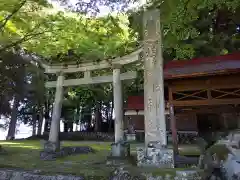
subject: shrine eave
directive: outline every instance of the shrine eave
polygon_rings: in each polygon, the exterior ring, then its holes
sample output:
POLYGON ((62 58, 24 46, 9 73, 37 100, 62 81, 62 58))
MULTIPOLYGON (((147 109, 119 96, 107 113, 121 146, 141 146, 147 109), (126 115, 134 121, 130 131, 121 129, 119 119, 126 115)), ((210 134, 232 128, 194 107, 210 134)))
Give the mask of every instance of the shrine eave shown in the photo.
POLYGON ((184 60, 172 61, 168 63, 164 66, 164 78, 165 80, 170 79, 182 78, 202 76, 207 76, 219 74, 224 74, 240 72, 240 53, 233 53, 235 54, 231 54, 225 55, 212 57, 200 58, 189 60, 184 60))

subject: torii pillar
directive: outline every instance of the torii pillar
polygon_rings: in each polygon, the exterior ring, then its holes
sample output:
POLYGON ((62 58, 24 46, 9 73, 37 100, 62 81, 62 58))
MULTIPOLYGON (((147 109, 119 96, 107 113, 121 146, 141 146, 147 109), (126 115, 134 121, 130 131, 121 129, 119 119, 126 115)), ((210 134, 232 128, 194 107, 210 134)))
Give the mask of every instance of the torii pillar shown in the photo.
POLYGON ((115 142, 111 145, 111 157, 126 157, 130 155, 130 146, 128 143, 124 142, 124 133, 123 120, 124 116, 123 109, 123 100, 122 83, 120 78, 121 66, 121 65, 117 64, 119 65, 114 64, 112 68, 113 68, 113 98, 115 118, 114 123, 115 142))
POLYGON ((116 64, 113 68, 113 95, 115 119, 114 123, 115 139, 115 143, 117 143, 124 140, 123 120, 123 100, 122 83, 120 77, 121 66, 116 66, 116 64))
POLYGON ((56 86, 55 99, 53 107, 53 111, 52 115, 51 126, 49 135, 49 139, 47 143, 45 143, 44 149, 47 151, 55 151, 59 149, 60 147, 59 137, 60 125, 60 120, 62 107, 63 97, 64 87, 63 89, 64 78, 64 74, 61 72, 59 72, 58 75, 57 82, 56 86))

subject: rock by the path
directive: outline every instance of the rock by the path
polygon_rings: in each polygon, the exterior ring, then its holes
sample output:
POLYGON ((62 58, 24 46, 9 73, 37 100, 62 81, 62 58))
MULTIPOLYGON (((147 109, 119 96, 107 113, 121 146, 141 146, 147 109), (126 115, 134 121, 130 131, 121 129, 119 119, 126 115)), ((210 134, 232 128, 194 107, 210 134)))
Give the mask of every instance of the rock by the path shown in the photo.
POLYGON ((126 170, 123 169, 125 168, 119 167, 121 168, 117 168, 110 176, 109 180, 142 180, 146 179, 142 176, 134 176, 130 174, 131 173, 126 170))
POLYGON ((0 154, 6 154, 6 150, 0 145, 0 154))
POLYGON ((54 176, 45 175, 41 175, 33 173, 20 171, 6 170, 0 170, 0 180, 84 180, 84 178, 83 177, 69 176, 58 175, 54 176))
POLYGON ((40 154, 40 159, 43 160, 49 161, 54 160, 56 160, 56 158, 61 157, 70 156, 68 155, 82 154, 95 153, 95 150, 92 148, 88 146, 80 146, 76 147, 64 147, 60 149, 61 150, 56 152, 52 151, 53 152, 47 151, 41 151, 40 154))

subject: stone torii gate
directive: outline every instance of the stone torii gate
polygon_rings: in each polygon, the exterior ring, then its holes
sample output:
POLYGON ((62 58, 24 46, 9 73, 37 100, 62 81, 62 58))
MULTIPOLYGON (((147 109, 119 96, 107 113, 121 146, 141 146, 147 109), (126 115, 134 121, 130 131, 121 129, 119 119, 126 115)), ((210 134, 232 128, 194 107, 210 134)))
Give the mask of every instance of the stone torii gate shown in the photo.
MULTIPOLYGON (((57 81, 47 82, 46 85, 47 88, 56 88, 55 99, 49 137, 49 143, 57 143, 59 130, 61 109, 63 96, 63 87, 68 86, 76 86, 80 85, 113 82, 114 110, 116 118, 115 121, 115 144, 120 144, 124 137, 123 124, 123 105, 121 80, 124 80, 136 78, 136 72, 120 73, 121 66, 138 61, 141 52, 143 53, 144 65, 144 92, 145 136, 145 144, 144 157, 138 158, 141 166, 143 163, 143 159, 147 156, 149 156, 149 148, 155 150, 167 145, 166 134, 165 111, 164 102, 163 69, 162 47, 160 21, 160 12, 156 10, 145 12, 143 22, 144 20, 144 36, 143 47, 128 55, 110 60, 106 61, 102 61, 96 64, 94 63, 85 63, 77 65, 51 65, 45 64, 44 66, 46 74, 57 74, 58 76, 57 81), (113 68, 113 76, 107 76, 91 77, 91 71, 92 71, 107 68, 113 68), (84 72, 84 78, 78 79, 74 79, 64 80, 64 74, 69 73, 74 73, 76 72, 84 72)), ((158 164, 162 160, 158 158, 157 162, 152 162, 152 164, 158 164)), ((118 154, 116 153, 117 156, 121 156, 120 149, 118 154)), ((159 156, 155 152, 155 157, 159 156)))
POLYGON ((57 144, 59 131, 61 110, 62 106, 63 95, 63 91, 64 87, 69 86, 76 86, 90 84, 106 83, 113 82, 114 109, 115 113, 115 142, 123 141, 124 134, 123 127, 123 107, 122 88, 121 81, 126 80, 133 79, 137 77, 137 72, 133 71, 124 73, 121 73, 121 67, 125 64, 132 63, 138 60, 139 53, 143 50, 140 49, 124 57, 118 58, 112 60, 111 64, 107 61, 103 61, 97 64, 91 63, 86 63, 79 65, 72 65, 64 66, 60 65, 50 66, 49 65, 45 66, 45 73, 53 73, 57 74, 57 81, 50 81, 45 84, 46 88, 56 88, 55 98, 52 118, 50 131, 49 138, 49 142, 57 144), (108 68, 113 68, 113 75, 107 76, 101 76, 91 77, 91 71, 101 69, 105 69, 108 68), (84 72, 84 78, 76 79, 70 79, 68 80, 64 79, 64 74, 71 73, 75 72, 84 72))

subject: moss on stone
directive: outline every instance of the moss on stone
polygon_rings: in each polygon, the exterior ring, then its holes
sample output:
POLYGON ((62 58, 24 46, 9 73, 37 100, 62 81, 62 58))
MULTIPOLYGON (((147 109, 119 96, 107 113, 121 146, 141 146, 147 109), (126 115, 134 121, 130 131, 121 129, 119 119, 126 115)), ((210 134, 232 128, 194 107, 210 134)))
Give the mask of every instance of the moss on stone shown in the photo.
POLYGON ((219 160, 225 160, 227 157, 229 153, 229 150, 225 144, 216 144, 212 146, 206 151, 211 155, 216 154, 216 155, 219 160))

